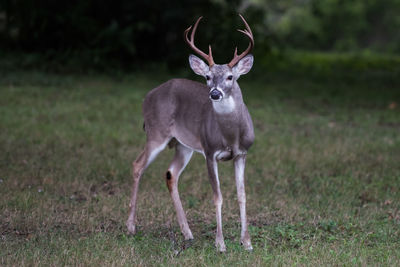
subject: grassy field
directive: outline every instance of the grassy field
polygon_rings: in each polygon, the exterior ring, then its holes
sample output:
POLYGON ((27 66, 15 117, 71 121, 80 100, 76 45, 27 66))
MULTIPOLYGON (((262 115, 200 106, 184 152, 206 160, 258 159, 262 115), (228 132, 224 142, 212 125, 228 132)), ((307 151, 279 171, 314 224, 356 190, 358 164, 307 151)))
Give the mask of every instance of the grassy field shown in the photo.
POLYGON ((212 265, 240 266, 291 265, 400 265, 400 86, 399 63, 394 69, 383 64, 346 65, 344 70, 329 69, 330 62, 315 66, 311 63, 299 71, 277 75, 257 70, 253 76, 241 78, 240 83, 255 126, 256 140, 249 152, 246 171, 248 215, 254 250, 251 254, 239 246, 240 230, 239 214, 231 162, 220 164, 221 189, 224 197, 223 223, 227 252, 219 255, 214 248, 215 228, 215 212, 204 160, 200 154, 195 155, 180 179, 181 196, 195 240, 190 243, 184 242, 177 223, 173 206, 164 179, 164 174, 173 154, 172 150, 165 150, 149 168, 141 182, 138 201, 138 235, 128 236, 125 228, 131 184, 130 167, 143 145, 145 137, 142 127, 141 104, 143 98, 150 89, 169 78, 168 74, 140 73, 112 77, 100 76, 58 75, 33 72, 1 73, 0 81, 0 265, 30 266, 49 265, 207 266, 212 265))

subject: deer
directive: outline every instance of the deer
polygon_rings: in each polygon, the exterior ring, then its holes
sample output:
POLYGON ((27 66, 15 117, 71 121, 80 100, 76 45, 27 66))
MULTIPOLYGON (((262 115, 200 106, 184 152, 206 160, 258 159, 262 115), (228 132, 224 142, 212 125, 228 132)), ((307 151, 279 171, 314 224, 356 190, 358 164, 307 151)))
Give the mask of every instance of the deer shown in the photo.
POLYGON ((156 158, 158 154, 168 146, 175 149, 175 154, 165 175, 166 183, 175 208, 179 226, 185 240, 193 239, 178 191, 178 181, 181 174, 190 160, 194 151, 202 154, 205 158, 209 179, 213 193, 213 201, 215 206, 217 223, 215 244, 217 251, 222 252, 226 251, 222 228, 222 217, 221 213, 223 201, 218 173, 218 161, 224 161, 233 160, 236 186, 240 213, 241 229, 240 243, 247 250, 252 250, 251 240, 248 230, 248 224, 246 215, 245 170, 246 155, 255 138, 253 124, 250 114, 243 100, 241 90, 237 81, 241 75, 247 74, 253 66, 253 57, 250 53, 254 46, 253 34, 246 20, 239 14, 245 26, 244 30, 237 29, 249 39, 249 44, 246 50, 238 55, 236 46, 233 58, 228 64, 219 65, 214 63, 211 46, 207 54, 195 46, 194 37, 199 23, 202 17, 198 18, 195 24, 184 31, 184 39, 191 49, 207 62, 192 54, 188 57, 190 65, 195 74, 202 76, 206 79, 206 84, 186 79, 171 79, 148 92, 143 102, 142 110, 144 119, 144 129, 146 136, 146 143, 143 150, 132 164, 133 185, 129 206, 130 210, 126 225, 130 234, 136 234, 136 211, 139 182, 145 170, 156 158), (192 30, 190 38, 188 34, 192 30))

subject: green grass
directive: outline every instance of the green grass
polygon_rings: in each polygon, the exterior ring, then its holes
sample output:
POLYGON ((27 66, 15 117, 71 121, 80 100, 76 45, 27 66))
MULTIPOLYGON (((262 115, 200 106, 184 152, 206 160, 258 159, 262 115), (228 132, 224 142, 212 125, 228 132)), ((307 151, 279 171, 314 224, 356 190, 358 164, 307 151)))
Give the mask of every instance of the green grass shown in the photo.
POLYGON ((288 265, 400 265, 400 79, 391 68, 379 68, 372 64, 373 68, 355 68, 341 76, 334 69, 332 75, 316 73, 293 76, 272 73, 241 78, 240 83, 255 126, 256 140, 248 155, 246 172, 248 216, 254 251, 247 253, 239 246, 240 226, 232 163, 220 163, 221 188, 224 196, 223 223, 227 252, 219 255, 214 248, 215 216, 211 190, 203 157, 196 154, 183 174, 179 185, 182 199, 195 240, 190 243, 184 242, 177 223, 173 206, 163 176, 174 152, 166 149, 150 167, 141 182, 138 203, 138 235, 128 237, 124 224, 127 217, 131 182, 130 165, 144 145, 145 136, 142 130, 141 102, 147 91, 169 78, 167 74, 139 73, 111 78, 103 76, 63 76, 32 72, 2 73, 0 84, 0 265, 127 265, 198 266, 221 265, 243 266, 288 265))

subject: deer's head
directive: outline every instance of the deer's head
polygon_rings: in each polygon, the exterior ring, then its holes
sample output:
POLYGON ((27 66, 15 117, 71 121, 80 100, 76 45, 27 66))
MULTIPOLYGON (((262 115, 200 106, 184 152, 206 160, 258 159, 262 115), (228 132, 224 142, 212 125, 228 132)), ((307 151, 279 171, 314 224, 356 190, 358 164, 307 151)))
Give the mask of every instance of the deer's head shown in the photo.
POLYGON ((236 83, 237 80, 240 76, 249 72, 253 64, 253 55, 249 54, 254 46, 254 41, 252 32, 249 26, 243 17, 239 14, 246 27, 246 30, 238 30, 247 36, 250 40, 249 45, 245 51, 239 55, 237 53, 237 48, 235 49, 234 56, 230 63, 221 65, 215 64, 212 55, 211 45, 209 48, 209 53, 207 54, 203 52, 194 45, 194 37, 198 24, 202 17, 197 20, 193 28, 190 40, 188 36, 189 32, 192 28, 192 26, 185 30, 184 35, 185 39, 188 44, 195 52, 206 60, 208 64, 199 58, 193 55, 189 55, 190 66, 195 73, 206 78, 207 85, 210 91, 209 96, 212 101, 220 101, 224 98, 228 98, 231 94, 232 89, 236 83))

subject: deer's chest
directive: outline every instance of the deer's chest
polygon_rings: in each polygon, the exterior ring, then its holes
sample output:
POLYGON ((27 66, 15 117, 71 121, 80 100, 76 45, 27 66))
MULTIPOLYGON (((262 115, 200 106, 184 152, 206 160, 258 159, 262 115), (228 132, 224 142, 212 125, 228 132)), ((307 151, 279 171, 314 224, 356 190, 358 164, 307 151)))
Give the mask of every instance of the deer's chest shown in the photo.
POLYGON ((236 156, 240 154, 245 154, 247 150, 250 146, 253 140, 249 140, 249 135, 251 137, 253 131, 251 123, 247 123, 247 121, 240 117, 236 116, 232 116, 231 118, 220 119, 219 122, 212 131, 214 134, 210 141, 211 146, 215 152, 216 160, 229 160, 236 156))
POLYGON ((225 102, 222 101, 214 103, 209 107, 213 109, 206 117, 203 122, 204 127, 201 136, 202 145, 205 153, 211 156, 212 155, 218 160, 229 160, 240 154, 244 154, 251 145, 254 138, 253 128, 250 116, 245 106, 240 104, 232 98, 227 98, 225 102))

